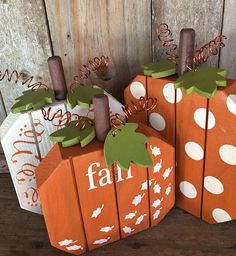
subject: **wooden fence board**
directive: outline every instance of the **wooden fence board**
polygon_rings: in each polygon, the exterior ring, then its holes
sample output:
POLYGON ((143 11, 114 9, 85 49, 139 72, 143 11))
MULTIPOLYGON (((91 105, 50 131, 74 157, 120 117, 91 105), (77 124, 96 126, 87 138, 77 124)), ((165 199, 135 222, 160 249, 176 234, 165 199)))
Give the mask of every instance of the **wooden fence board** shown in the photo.
MULTIPOLYGON (((7 68, 11 71, 15 69, 19 71, 23 71, 26 75, 34 75, 36 79, 45 82, 49 82, 49 74, 47 64, 47 58, 51 54, 50 50, 45 13, 43 6, 43 0, 37 0, 33 1, 29 0, 17 0, 13 1, 1 1, 0 8, 0 18, 1 16, 0 29, 1 33, 0 38, 1 45, 0 50, 0 55, 1 61, 0 66, 0 70, 4 72, 7 68)), ((3 98, 3 99, 7 112, 9 112, 15 97, 20 95, 22 91, 26 89, 25 86, 20 85, 13 82, 8 82, 5 80, 0 82, 0 88, 3 98)))
POLYGON ((119 99, 123 99, 123 89, 135 75, 141 71, 141 64, 151 60, 151 9, 150 0, 144 0, 140 1, 132 0, 118 0, 114 1, 96 0, 92 1, 88 0, 62 0, 56 1, 50 0, 46 0, 47 11, 53 46, 55 54, 62 57, 65 69, 66 79, 68 84, 72 82, 73 78, 77 73, 82 64, 86 64, 89 59, 104 54, 110 56, 112 60, 111 68, 112 80, 105 82, 94 76, 91 78, 92 82, 102 86, 119 99))
POLYGON ((236 5, 236 1, 234 0, 226 0, 225 2, 224 15, 223 23, 222 32, 223 35, 227 36, 226 45, 226 47, 221 51, 220 66, 221 67, 226 69, 227 71, 227 77, 230 78, 236 78, 236 47, 235 43, 236 39, 236 17, 235 13, 236 5))
MULTIPOLYGON (((179 41, 179 33, 182 28, 191 27, 196 30, 196 46, 197 48, 208 42, 208 41, 221 34, 221 27, 223 11, 223 0, 207 0, 209 1, 201 0, 195 1, 183 0, 179 1, 171 0, 166 1, 158 0, 152 0, 152 34, 153 40, 152 44, 153 48, 153 56, 155 60, 165 57, 165 54, 163 48, 156 35, 156 30, 160 23, 167 23, 169 26, 173 34, 173 37, 178 45, 179 41)), ((218 56, 213 56, 209 62, 210 66, 218 66, 218 56)))

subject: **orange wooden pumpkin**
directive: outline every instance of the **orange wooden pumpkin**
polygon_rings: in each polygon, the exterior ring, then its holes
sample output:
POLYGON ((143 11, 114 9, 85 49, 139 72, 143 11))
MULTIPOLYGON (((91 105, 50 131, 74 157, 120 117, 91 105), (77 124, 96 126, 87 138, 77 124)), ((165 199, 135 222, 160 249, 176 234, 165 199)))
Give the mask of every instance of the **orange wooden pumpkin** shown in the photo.
POLYGON ((44 216, 51 244, 61 250, 77 255, 136 233, 148 228, 159 223, 174 205, 175 197, 174 192, 175 188, 174 161, 174 148, 170 145, 154 130, 140 123, 139 130, 149 138, 147 148, 153 161, 153 165, 149 168, 142 167, 131 164, 129 171, 121 170, 117 165, 113 165, 110 169, 106 167, 103 154, 103 144, 95 140, 84 148, 77 146, 63 148, 58 144, 55 145, 38 167, 36 171, 36 178, 44 216))
POLYGON ((140 96, 156 97, 158 101, 155 109, 141 115, 136 114, 135 118, 153 127, 176 148, 176 158, 177 163, 176 172, 177 177, 176 182, 176 200, 177 206, 210 223, 217 223, 236 219, 236 193, 235 188, 236 180, 235 163, 236 155, 236 132, 235 128, 236 122, 236 80, 227 80, 228 86, 218 90, 216 94, 213 98, 209 100, 194 93, 187 95, 183 93, 181 89, 174 90, 173 82, 177 79, 174 76, 161 79, 156 79, 139 74, 125 90, 125 103, 128 105, 138 100, 140 96), (206 129, 207 121, 208 119, 208 129, 206 129))

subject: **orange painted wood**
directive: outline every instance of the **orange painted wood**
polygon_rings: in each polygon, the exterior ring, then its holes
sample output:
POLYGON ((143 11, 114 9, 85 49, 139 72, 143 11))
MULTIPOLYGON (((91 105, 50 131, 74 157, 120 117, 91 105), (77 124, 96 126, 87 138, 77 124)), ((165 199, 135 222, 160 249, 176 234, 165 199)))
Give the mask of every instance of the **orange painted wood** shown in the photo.
POLYGON ((48 232, 51 244, 58 249, 78 255, 82 253, 86 252, 86 240, 85 238, 77 192, 73 171, 69 160, 63 160, 60 150, 60 148, 57 144, 48 154, 45 160, 39 166, 36 172, 36 176, 38 187, 40 197, 42 201, 42 208, 48 232))
MULTIPOLYGON (((146 97, 148 96, 147 85, 147 77, 143 75, 137 75, 133 80, 126 88, 124 91, 124 96, 125 106, 130 106, 132 109, 133 104, 134 104, 138 106, 139 99, 141 96, 146 97)), ((147 124, 147 114, 146 112, 142 112, 140 113, 136 113, 136 114, 129 117, 129 121, 132 122, 141 122, 145 124, 147 124)))
POLYGON ((149 125, 158 131, 171 145, 175 145, 175 91, 173 83, 177 79, 173 76, 162 79, 155 79, 147 76, 147 85, 148 97, 157 98, 157 105, 153 110, 148 112, 149 125), (167 97, 167 93, 169 94, 167 97))
POLYGON ((142 184, 147 182, 147 168, 141 167, 131 163, 130 170, 121 170, 116 164, 114 165, 115 171, 117 196, 119 213, 121 232, 122 238, 129 236, 146 229, 149 228, 149 205, 148 190, 142 188, 142 184))
POLYGON ((228 86, 222 90, 218 90, 217 94, 210 101, 210 105, 209 109, 214 116, 215 120, 214 128, 208 129, 207 138, 206 158, 205 175, 205 187, 203 197, 203 211, 202 215, 203 219, 211 223, 226 221, 232 219, 236 219, 236 191, 235 187, 236 179, 236 163, 224 162, 231 156, 231 161, 236 158, 236 111, 236 102, 230 101, 229 97, 234 95, 236 97, 236 80, 228 80, 228 86), (226 145, 230 145, 234 147, 231 151, 227 151, 226 145), (223 145, 224 150, 220 150, 223 145))
MULTIPOLYGON (((75 250, 69 252, 77 255, 85 251, 86 249, 91 250, 132 234, 139 232, 151 226, 150 219, 150 208, 152 207, 162 212, 153 212, 157 217, 152 221, 152 225, 159 223, 172 207, 174 202, 174 170, 169 174, 166 180, 161 180, 159 175, 153 174, 153 169, 156 164, 155 158, 151 168, 147 169, 131 164, 130 171, 121 170, 114 164, 111 168, 107 168, 104 161, 103 150, 103 144, 95 140, 85 147, 75 146, 67 148, 63 148, 57 144, 52 149, 47 156, 41 163, 38 168, 36 174, 37 183, 39 187, 39 193, 42 200, 42 206, 48 231, 52 245, 62 250, 69 251, 68 247, 75 250), (159 199, 160 193, 154 196, 150 189, 154 190, 157 182, 161 184, 163 194, 169 186, 171 188, 165 200, 160 198, 161 209, 157 209, 150 204, 159 199), (146 180, 149 180, 149 188, 146 180)), ((155 143, 161 146, 163 158, 163 168, 170 165, 173 161, 174 156, 173 147, 167 144, 157 132, 143 124, 139 124, 139 130, 150 137, 151 143, 146 145, 154 152, 155 150, 155 143)))
POLYGON ((36 170, 36 175, 35 173, 37 183, 37 187, 40 188, 48 178, 54 171, 55 169, 59 164, 62 160, 62 157, 60 153, 60 145, 56 143, 48 153, 46 157, 47 160, 45 160, 41 162, 39 167, 36 170), (48 159, 53 159, 53 161, 49 161, 48 159))
POLYGON ((113 175, 113 169, 106 167, 103 155, 103 144, 95 140, 86 147, 87 152, 80 148, 77 152, 77 156, 73 158, 73 166, 74 164, 75 175, 78 191, 86 234, 89 249, 91 250, 120 239, 118 218, 113 175), (90 176, 87 175, 91 172, 90 176))
MULTIPOLYGON (((212 214, 214 209, 224 209, 224 205, 229 211, 225 210, 226 214, 221 211, 217 211, 227 219, 235 218, 235 212, 230 209, 230 198, 235 195, 228 186, 223 190, 226 191, 217 197, 205 189, 203 183, 206 176, 214 176, 215 171, 218 180, 222 180, 226 183, 228 182, 233 187, 233 171, 230 171, 223 177, 222 171, 226 168, 231 170, 235 167, 231 167, 219 160, 219 150, 214 147, 225 140, 227 144, 236 147, 235 143, 231 142, 235 136, 234 128, 235 124, 235 108, 230 112, 227 106, 227 97, 231 94, 235 95, 235 80, 228 80, 228 86, 222 89, 218 89, 217 95, 211 100, 209 107, 207 99, 200 96, 194 93, 189 95, 183 94, 181 89, 173 90, 173 84, 175 77, 160 79, 154 79, 147 76, 146 89, 146 96, 157 98, 158 102, 156 108, 148 113, 148 125, 156 129, 170 144, 175 145, 176 141, 176 157, 177 161, 176 176, 176 204, 180 207, 198 217, 201 217, 211 223, 216 222, 212 214), (206 135, 206 116, 208 107, 217 113, 217 119, 221 120, 218 128, 216 119, 216 126, 208 131, 209 139, 206 135), (216 159, 208 151, 218 155, 216 159), (205 155, 206 145, 207 149, 206 160, 205 155), (215 206, 215 200, 219 207, 215 206), (207 138, 207 145, 204 144, 207 138), (227 130, 227 140, 225 135, 227 130), (203 193, 206 198, 203 199, 203 193)), ((125 92, 125 97, 130 103, 134 98, 134 94, 125 92)), ((125 90, 130 92, 130 84, 125 90)), ((211 113, 208 119, 212 119, 211 113)), ((210 124, 213 120, 209 120, 210 124)), ((206 178, 208 180, 213 178, 206 178)))
MULTIPOLYGON (((200 217, 201 213, 202 187, 203 175, 204 157, 205 135, 205 129, 200 127, 194 120, 194 115, 195 111, 201 108, 207 109, 207 99, 192 92, 190 95, 183 94, 182 100, 177 104, 176 109, 176 157, 177 161, 176 174, 176 202, 177 206, 189 212, 198 217, 200 217)), ((204 114, 202 118, 207 117, 204 114)))
POLYGON ((150 208, 151 226, 158 224, 168 213, 174 205, 175 201, 175 156, 174 147, 166 142, 160 135, 159 133, 149 127, 145 127, 146 134, 149 138, 147 145, 147 148, 153 161, 153 166, 148 168, 149 184, 149 198, 150 208))

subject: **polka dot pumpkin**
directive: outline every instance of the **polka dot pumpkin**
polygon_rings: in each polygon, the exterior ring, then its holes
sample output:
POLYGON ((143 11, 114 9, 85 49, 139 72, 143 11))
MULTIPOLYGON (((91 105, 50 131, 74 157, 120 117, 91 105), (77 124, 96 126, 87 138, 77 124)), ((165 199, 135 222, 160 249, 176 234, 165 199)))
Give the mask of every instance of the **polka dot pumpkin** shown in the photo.
POLYGON ((205 98, 194 93, 187 95, 182 93, 181 89, 174 90, 174 85, 175 77, 169 77, 162 79, 156 79, 149 77, 138 75, 130 85, 125 90, 125 104, 130 106, 131 102, 138 103, 138 96, 156 97, 158 101, 156 108, 143 115, 137 113, 135 118, 150 125, 166 138, 168 142, 175 146, 176 150, 177 173, 176 186, 176 202, 177 206, 210 223, 219 223, 236 219, 236 192, 235 188, 236 182, 236 131, 235 127, 236 123, 236 81, 232 80, 228 80, 228 86, 222 90, 217 91, 216 95, 209 101, 205 98))

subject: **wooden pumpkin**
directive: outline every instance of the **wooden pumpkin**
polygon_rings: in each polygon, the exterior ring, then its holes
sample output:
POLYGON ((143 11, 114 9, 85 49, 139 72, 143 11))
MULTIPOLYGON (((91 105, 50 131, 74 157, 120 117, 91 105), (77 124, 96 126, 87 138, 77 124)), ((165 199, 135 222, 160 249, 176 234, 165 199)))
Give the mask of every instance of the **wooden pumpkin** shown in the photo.
POLYGON ((236 219, 236 209, 234 206, 236 202, 235 182, 236 178, 235 168, 236 164, 236 144, 235 140, 236 132, 235 128, 236 120, 236 80, 227 80, 227 86, 217 90, 216 95, 210 100, 195 93, 187 95, 179 88, 175 90, 174 87, 175 76, 158 79, 141 75, 138 75, 125 90, 125 104, 138 101, 140 96, 153 97, 157 97, 157 104, 156 108, 149 112, 135 117, 144 123, 148 124, 156 130, 175 147, 176 151, 177 165, 176 172, 177 176, 176 181, 176 202, 177 206, 210 223, 217 223, 236 219), (206 129, 207 123, 208 119, 208 129, 206 129))
MULTIPOLYGON (((4 121, 1 127, 0 134, 1 132, 1 141, 13 182, 21 208, 37 213, 41 213, 40 201, 38 195, 35 179, 35 169, 43 158, 44 158, 55 143, 52 142, 48 139, 50 134, 63 126, 63 124, 59 123, 60 118, 56 118, 51 122, 44 119, 41 109, 34 111, 30 111, 20 114, 14 114, 10 113, 4 121)), ((76 113, 83 116, 87 116, 93 119, 94 115, 92 106, 88 109, 82 109, 78 106, 69 110, 65 101, 59 101, 51 105, 45 107, 46 112, 50 106, 51 108, 50 115, 53 116, 60 108, 64 113, 68 110, 72 113, 76 113)), ((114 97, 105 92, 104 93, 109 96, 110 113, 123 113, 122 108, 122 104, 117 101, 114 97)))
POLYGON ((146 168, 131 164, 129 170, 123 170, 115 164, 108 168, 105 163, 103 149, 103 144, 95 140, 85 147, 76 146, 65 148, 57 144, 50 150, 48 154, 36 169, 36 178, 44 216, 51 244, 58 249, 77 255, 136 233, 148 228, 160 222, 173 206, 175 200, 174 149, 157 132, 143 124, 139 124, 139 130, 149 138, 146 146, 154 163, 150 168, 146 168))

